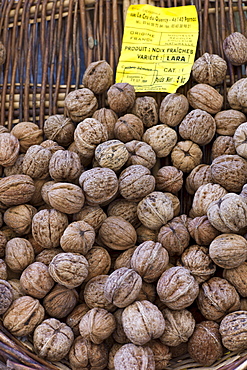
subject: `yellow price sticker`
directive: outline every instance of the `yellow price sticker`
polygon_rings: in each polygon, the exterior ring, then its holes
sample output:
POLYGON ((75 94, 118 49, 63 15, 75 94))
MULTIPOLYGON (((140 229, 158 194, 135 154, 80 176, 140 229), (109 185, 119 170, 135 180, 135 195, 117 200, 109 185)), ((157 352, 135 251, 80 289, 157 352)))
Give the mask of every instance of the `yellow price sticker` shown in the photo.
POLYGON ((175 93, 179 86, 184 85, 189 79, 195 56, 199 32, 197 11, 194 5, 166 8, 157 7, 145 4, 130 5, 127 12, 122 43, 122 47, 116 74, 116 83, 123 82, 128 83, 134 86, 137 92, 149 91, 175 93))

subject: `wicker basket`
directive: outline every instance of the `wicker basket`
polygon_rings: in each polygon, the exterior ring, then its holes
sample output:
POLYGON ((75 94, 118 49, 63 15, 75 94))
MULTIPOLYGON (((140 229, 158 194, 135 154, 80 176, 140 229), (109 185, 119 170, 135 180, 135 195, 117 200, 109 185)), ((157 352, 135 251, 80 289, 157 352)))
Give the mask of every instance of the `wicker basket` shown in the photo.
MULTIPOLYGON (((14 124, 24 121, 32 121, 42 127, 45 119, 50 115, 64 112, 64 97, 72 90, 81 86, 83 72, 90 62, 103 59, 107 61, 115 72, 120 52, 124 21, 127 9, 130 4, 138 3, 138 0, 59 0, 1 0, 0 5, 0 39, 6 47, 7 51, 6 63, 0 69, 0 124, 6 126, 10 129, 14 124)), ((169 7, 194 4, 197 8, 199 19, 199 38, 197 52, 197 57, 201 56, 204 52, 215 53, 223 57, 222 42, 226 36, 235 31, 241 32, 247 36, 247 24, 246 20, 247 0, 212 0, 145 0, 148 4, 164 7, 169 7)), ((29 370, 33 369, 42 370, 71 369, 67 363, 50 364, 35 355, 29 342, 23 342, 11 335, 4 327, 0 324, 0 369, 29 370)), ((228 353, 213 366, 207 369, 240 370, 247 369, 247 352, 239 353, 228 353)), ((246 75, 243 66, 235 67, 229 64, 227 77, 220 91, 225 98, 223 107, 227 107, 226 95, 228 86, 246 75)), ((194 369, 205 369, 193 361, 187 355, 172 360, 167 368, 171 370, 194 369)), ((193 85, 190 79, 187 84, 179 88, 179 92, 186 94, 187 90, 193 85)), ((104 93, 98 97, 100 107, 105 107, 106 97, 104 93)), ((164 93, 153 93, 158 105, 162 100, 164 93)), ((208 163, 210 147, 204 149, 204 163, 208 163)), ((183 204, 185 198, 183 192, 180 194, 183 204)))

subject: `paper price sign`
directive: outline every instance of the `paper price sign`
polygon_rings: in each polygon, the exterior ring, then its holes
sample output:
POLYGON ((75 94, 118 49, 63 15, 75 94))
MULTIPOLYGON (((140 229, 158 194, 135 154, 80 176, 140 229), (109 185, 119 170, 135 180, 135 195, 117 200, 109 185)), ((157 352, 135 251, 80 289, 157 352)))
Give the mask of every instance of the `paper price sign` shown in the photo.
POLYGON ((116 73, 116 83, 125 82, 134 86, 137 92, 150 91, 175 93, 179 86, 183 85, 188 81, 194 61, 198 37, 198 20, 196 7, 192 5, 179 7, 167 8, 157 7, 145 4, 132 5, 128 8, 124 30, 121 53, 116 73))

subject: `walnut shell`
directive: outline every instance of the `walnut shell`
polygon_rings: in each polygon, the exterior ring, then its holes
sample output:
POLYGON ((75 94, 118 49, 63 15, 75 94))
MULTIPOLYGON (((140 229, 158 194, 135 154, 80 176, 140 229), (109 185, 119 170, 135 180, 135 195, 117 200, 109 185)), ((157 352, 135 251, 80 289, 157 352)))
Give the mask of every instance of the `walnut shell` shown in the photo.
POLYGON ((227 109, 229 110, 223 110, 217 113, 214 118, 215 119, 216 127, 216 132, 220 135, 226 135, 233 136, 238 126, 243 123, 247 121, 245 114, 237 110, 231 109, 227 109))
POLYGON ((137 236, 137 243, 140 244, 145 241, 151 241, 149 240, 156 241, 157 241, 157 238, 159 230, 153 230, 141 224, 136 230, 137 236))
POLYGON ((190 219, 188 222, 188 230, 191 236, 195 241, 198 245, 202 245, 209 246, 209 244, 221 233, 217 229, 213 227, 209 221, 207 216, 202 216, 200 217, 195 217, 194 219, 190 219))
POLYGON ((233 139, 237 154, 242 157, 246 159, 247 159, 247 147, 246 143, 247 133, 247 122, 240 124, 237 128, 234 134, 233 139))
POLYGON ((25 155, 24 153, 19 155, 18 156, 15 162, 12 166, 4 167, 3 168, 3 172, 6 177, 11 175, 22 174, 23 172, 23 160, 25 155))
POLYGON ((5 224, 12 228, 19 236, 24 235, 30 233, 31 229, 32 220, 33 216, 37 213, 37 209, 29 204, 22 204, 24 205, 13 206, 8 208, 4 213, 4 220, 5 224))
POLYGON ((243 90, 245 95, 245 93, 244 89, 246 84, 247 79, 246 78, 242 78, 238 80, 229 88, 227 95, 227 99, 229 104, 232 109, 237 110, 242 110, 243 108, 243 107, 240 101, 240 97, 242 93, 243 90))
POLYGON ((118 118, 117 114, 112 110, 110 109, 105 108, 101 108, 101 109, 95 111, 92 117, 101 122, 106 127, 108 134, 108 138, 109 140, 114 139, 114 131, 115 123, 117 122, 118 118))
POLYGON ((187 141, 179 141, 174 147, 171 152, 171 157, 172 165, 176 167, 180 170, 184 172, 189 172, 193 170, 194 168, 200 164, 202 157, 202 152, 199 146, 191 141, 189 140, 185 140, 187 141))
POLYGON ((140 118, 133 114, 129 113, 123 116, 119 117, 116 123, 115 122, 114 132, 114 136, 118 139, 125 143, 130 141, 133 140, 141 140, 142 136, 144 132, 144 127, 143 123, 140 118))
POLYGON ((192 75, 195 80, 199 83, 208 84, 214 86, 223 83, 226 75, 227 69, 227 65, 226 61, 219 56, 220 55, 214 54, 205 53, 195 61, 192 67, 192 75))
POLYGON ((129 340, 126 335, 123 329, 122 320, 122 318, 123 308, 119 309, 117 309, 113 314, 115 318, 116 322, 116 328, 113 333, 112 335, 114 339, 117 343, 124 344, 129 343, 129 340))
POLYGON ((63 252, 64 251, 60 248, 54 248, 52 249, 44 249, 36 255, 35 260, 36 262, 40 262, 46 265, 47 266, 49 266, 50 263, 55 256, 59 253, 63 252))
POLYGON ((72 182, 76 181, 79 177, 83 170, 83 168, 81 164, 80 159, 78 154, 72 151, 66 150, 57 150, 52 156, 49 163, 49 173, 52 179, 59 182, 59 181, 72 182))
POLYGON ((26 239, 18 237, 9 240, 6 245, 5 250, 5 261, 9 268, 14 271, 17 272, 21 272, 30 264, 34 261, 34 250, 31 243, 26 239))
POLYGON ((130 368, 130 366, 136 369, 149 370, 155 370, 155 363, 154 356, 152 351, 148 346, 144 347, 135 345, 130 343, 124 345, 119 349, 117 351, 114 357, 114 370, 125 370, 130 368))
POLYGON ((238 266, 234 268, 228 269, 224 269, 223 272, 223 278, 224 278, 230 282, 236 289, 241 296, 242 297, 247 297, 247 278, 246 280, 247 274, 247 262, 244 262, 238 266))
POLYGON ((188 100, 190 105, 195 109, 201 109, 209 113, 214 114, 215 114, 221 110, 223 103, 223 97, 216 89, 209 85, 200 83, 201 84, 197 84, 188 90, 187 94, 187 98, 188 100))
POLYGON ((84 281, 85 282, 86 282, 95 277, 99 275, 103 275, 108 273, 110 269, 111 265, 111 259, 110 255, 106 249, 102 247, 98 246, 93 246, 88 252, 85 256, 88 262, 88 274, 84 281))
POLYGON ((86 69, 83 75, 82 83, 84 87, 90 89, 93 93, 97 94, 101 94, 105 91, 112 85, 113 81, 113 71, 110 65, 104 60, 99 60, 95 62, 91 62, 86 69))
POLYGON ((60 241, 61 248, 66 252, 79 253, 85 255, 92 247, 94 243, 95 239, 95 232, 92 226, 87 223, 83 221, 77 221, 69 224, 67 228, 65 229, 60 241))
POLYGON ((5 281, 7 280, 0 279, 0 313, 1 315, 5 313, 7 311, 11 304, 14 298, 13 291, 12 287, 9 282, 5 281))
POLYGON ((210 165, 202 164, 200 164, 192 169, 192 170, 186 178, 186 184, 185 182, 187 192, 193 195, 200 186, 208 183, 212 183, 211 169, 210 165))
POLYGON ((90 89, 86 88, 81 88, 70 92, 65 98, 64 102, 65 108, 69 116, 74 122, 78 123, 89 117, 93 115, 93 114, 98 108, 98 103, 97 99, 94 94, 90 89))
POLYGON ((159 112, 159 117, 161 122, 171 127, 174 127, 178 125, 182 120, 188 112, 189 108, 189 104, 188 100, 185 95, 177 93, 171 93, 173 94, 168 94, 161 102, 159 112))
POLYGON ((25 294, 40 299, 44 297, 52 288, 54 284, 54 280, 52 278, 49 273, 48 268, 44 263, 38 262, 33 262, 24 269, 20 277, 21 288, 25 294))
POLYGON ((126 143, 125 146, 128 151, 128 159, 126 163, 127 166, 134 165, 142 165, 148 168, 149 169, 153 168, 156 162, 156 155, 154 151, 150 145, 142 141, 134 140, 131 141, 126 143))
POLYGON ((86 284, 83 291, 83 298, 85 302, 90 309, 95 308, 102 308, 106 310, 111 312, 115 310, 116 308, 115 304, 114 304, 106 298, 105 293, 105 289, 107 281, 109 277, 108 275, 97 275, 89 280, 86 284))
POLYGON ((245 36, 242 33, 238 32, 233 32, 223 40, 223 47, 224 53, 226 57, 230 62, 233 66, 234 65, 238 66, 244 64, 247 60, 247 55, 246 57, 247 49, 247 40, 245 36))
POLYGON ((212 145, 211 152, 211 156, 213 161, 216 157, 218 157, 222 155, 233 155, 237 154, 234 143, 234 141, 233 137, 229 136, 218 136, 214 141, 212 145))
POLYGON ((149 96, 144 96, 142 97, 137 97, 135 100, 134 105, 132 108, 131 113, 135 115, 140 118, 143 123, 145 127, 151 127, 157 124, 158 122, 158 105, 156 101, 153 97, 149 96))
POLYGON ((158 158, 165 157, 169 155, 176 144, 177 142, 177 134, 175 130, 165 124, 159 124, 147 129, 144 133, 142 137, 142 140, 151 146, 155 153, 158 158))
POLYGON ((116 199, 110 203, 107 209, 107 215, 110 216, 118 216, 122 217, 127 221, 131 223, 135 228, 140 225, 140 222, 137 216, 137 203, 132 201, 129 201, 125 199, 116 199))
POLYGON ((20 148, 20 144, 18 139, 12 134, 7 132, 5 133, 0 133, 0 165, 6 167, 14 165, 14 164, 18 157, 20 148))
POLYGON ((28 148, 24 157, 22 166, 23 172, 24 174, 29 176, 33 178, 33 179, 38 178, 40 179, 49 177, 49 164, 52 154, 50 150, 42 147, 41 145, 32 145, 32 146, 28 148))
POLYGON ((230 313, 223 318, 220 324, 219 330, 222 340, 224 346, 231 351, 242 351, 246 349, 246 332, 247 328, 246 324, 247 312, 241 310, 230 313))
POLYGON ((75 336, 79 336, 80 332, 79 331, 79 323, 84 314, 89 311, 89 307, 84 303, 80 303, 82 304, 77 305, 72 311, 66 318, 66 324, 72 329, 75 336))
POLYGON ((126 111, 129 109, 131 109, 134 104, 136 95, 135 90, 133 86, 127 83, 116 83, 111 86, 107 92, 107 96, 108 102, 110 109, 111 109, 117 113, 121 113, 126 111))
POLYGON ((11 131, 11 134, 15 136, 19 141, 20 147, 20 151, 21 153, 25 153, 30 146, 33 145, 40 145, 43 140, 43 133, 42 129, 40 129, 38 125, 32 122, 20 122, 13 127, 11 131))
POLYGON ((193 198, 192 207, 193 213, 196 217, 201 216, 207 215, 208 208, 211 206, 212 202, 217 201, 223 197, 227 195, 227 192, 221 185, 217 184, 208 183, 200 186, 196 191, 193 198))
POLYGON ((135 249, 138 247, 136 246, 133 247, 128 249, 120 253, 120 254, 116 259, 114 262, 114 270, 116 270, 120 268, 125 267, 129 269, 131 269, 131 259, 135 249))
POLYGON ((47 139, 56 141, 59 145, 66 146, 70 145, 72 143, 75 129, 75 125, 73 123, 70 118, 66 117, 63 115, 56 114, 56 115, 49 116, 44 123, 44 133, 47 138, 47 139))
POLYGON ((162 166, 158 171, 155 177, 157 190, 165 192, 177 193, 182 188, 183 182, 183 172, 175 167, 173 166, 162 166))
POLYGON ((95 158, 100 167, 106 167, 112 169, 112 170, 117 171, 121 169, 127 161, 129 156, 128 151, 123 142, 122 141, 113 139, 115 140, 111 140, 105 141, 105 142, 98 145, 95 150, 95 158))
POLYGON ((70 289, 58 284, 56 284, 48 294, 44 297, 43 301, 43 305, 47 314, 52 317, 60 319, 60 318, 64 318, 73 311, 78 301, 79 297, 77 291, 74 289, 70 289))

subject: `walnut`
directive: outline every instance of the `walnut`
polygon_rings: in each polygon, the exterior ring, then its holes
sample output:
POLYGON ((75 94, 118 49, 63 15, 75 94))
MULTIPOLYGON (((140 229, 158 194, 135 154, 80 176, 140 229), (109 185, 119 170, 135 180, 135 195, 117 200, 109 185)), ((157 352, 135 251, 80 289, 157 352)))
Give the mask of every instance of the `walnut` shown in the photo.
POLYGON ((98 145, 95 150, 95 158, 100 167, 106 167, 112 169, 112 170, 117 171, 121 169, 127 161, 129 156, 128 151, 123 142, 122 141, 113 139, 115 140, 111 140, 105 141, 105 142, 98 145))
POLYGON ((108 273, 110 269, 111 265, 111 259, 110 255, 106 249, 102 247, 98 246, 93 246, 88 252, 85 256, 88 262, 88 274, 84 281, 85 282, 86 282, 95 277, 99 275, 103 275, 108 273))
POLYGON ((57 150, 65 150, 63 146, 60 145, 55 141, 48 139, 43 141, 42 141, 40 145, 44 148, 50 150, 53 155, 57 150))
POLYGON ((133 201, 129 201, 125 199, 116 199, 110 203, 107 209, 107 215, 110 216, 119 216, 123 217, 126 221, 130 222, 135 228, 140 225, 140 222, 137 216, 137 203, 133 201))
POLYGON ((188 222, 188 230, 191 236, 195 241, 198 245, 202 245, 209 246, 209 244, 213 241, 215 237, 219 235, 220 233, 217 229, 213 227, 209 221, 207 216, 203 216, 199 217, 195 217, 194 219, 190 219, 188 222))
POLYGON ((185 249, 189 246, 190 236, 188 229, 187 222, 187 217, 184 213, 183 215, 174 218, 169 222, 165 225, 160 228, 157 239, 163 246, 168 252, 170 256, 181 255, 185 249))
POLYGON ((100 308, 93 308, 87 312, 81 319, 79 326, 79 330, 82 337, 91 341, 96 344, 100 344, 101 343, 112 334, 116 327, 116 322, 114 317, 111 313, 104 309, 100 308))
POLYGON ((133 165, 128 167, 120 173, 119 180, 119 191, 123 198, 132 201, 138 202, 144 197, 154 191, 155 185, 155 178, 151 174, 150 170, 148 168, 141 165, 133 165))
POLYGON ((55 256, 59 253, 63 252, 64 251, 60 248, 54 248, 50 249, 45 249, 40 252, 36 255, 35 260, 36 262, 40 262, 46 265, 47 266, 49 266, 50 263, 55 256))
POLYGON ((227 109, 229 110, 223 110, 219 112, 215 115, 216 131, 219 135, 226 135, 233 136, 238 126, 243 123, 247 121, 245 114, 237 110, 231 109, 227 109))
POLYGON ((104 294, 107 300, 112 303, 116 306, 120 308, 126 307, 132 303, 137 297, 141 289, 142 284, 142 280, 140 275, 135 271, 133 269, 129 269, 125 267, 121 267, 110 274, 105 284, 104 290, 104 294))
POLYGON ((67 228, 65 229, 60 241, 61 248, 66 252, 79 253, 85 255, 92 247, 94 243, 95 239, 95 232, 92 226, 87 223, 83 221, 77 221, 69 224, 67 228))
POLYGON ((196 191, 193 198, 192 207, 193 213, 196 217, 201 216, 207 215, 208 208, 211 206, 212 202, 217 201, 223 197, 227 194, 227 192, 221 185, 217 184, 208 183, 200 186, 196 191))
POLYGON ((136 230, 137 236, 137 243, 140 244, 145 241, 151 241, 149 240, 156 241, 157 241, 157 237, 158 235, 159 229, 155 230, 153 230, 141 224, 136 230))
POLYGON ((242 297, 247 297, 247 282, 246 278, 247 274, 247 262, 244 262, 238 266, 234 268, 228 269, 224 269, 223 272, 223 278, 224 278, 230 282, 236 289, 241 296, 242 297))
POLYGON ((82 304, 77 305, 72 311, 66 318, 66 324, 72 329, 75 336, 79 336, 80 335, 79 328, 79 323, 81 319, 85 314, 85 313, 89 311, 89 307, 84 303, 80 303, 82 304))
POLYGON ((144 133, 142 139, 145 142, 150 145, 156 154, 157 158, 165 157, 169 155, 176 144, 177 142, 177 134, 175 130, 173 128, 169 127, 165 124, 159 124, 147 129, 144 133))
POLYGON ((156 101, 153 97, 149 96, 142 96, 144 97, 139 97, 135 99, 134 105, 131 110, 131 113, 135 115, 140 118, 143 123, 145 127, 151 127, 157 124, 158 122, 158 105, 156 101))
POLYGON ((149 228, 154 230, 158 229, 163 225, 173 218, 174 213, 172 201, 168 196, 163 193, 158 191, 155 191, 150 193, 139 202, 137 208, 137 214, 139 219, 143 224, 145 226, 149 228))
POLYGON ((69 354, 69 362, 73 369, 94 369, 101 370, 105 369, 108 363, 108 352, 106 347, 104 343, 99 344, 95 344, 88 340, 80 336, 75 339, 72 345, 69 354))
POLYGON ((95 62, 91 62, 86 69, 83 75, 82 83, 84 87, 89 89, 95 94, 101 94, 107 90, 111 85, 113 82, 113 71, 110 65, 104 60, 99 60, 95 62))
POLYGON ((157 306, 146 300, 141 301, 136 301, 124 308, 122 315, 122 323, 124 331, 129 340, 133 343, 139 345, 144 345, 152 339, 158 338, 163 334, 165 327, 165 321, 163 316, 161 312, 157 307, 157 306))
POLYGON ((73 141, 68 148, 68 150, 74 152, 79 156, 81 164, 83 168, 89 166, 93 157, 92 153, 91 152, 89 157, 85 157, 84 154, 79 151, 75 143, 75 141, 73 141))
POLYGON ((49 272, 54 281, 70 289, 72 289, 80 285, 85 279, 88 273, 88 263, 85 257, 77 253, 73 253, 69 252, 67 253, 59 253, 54 257, 49 265, 49 272))
POLYGON ((143 279, 145 282, 150 283, 156 281, 166 269, 169 261, 169 256, 167 250, 163 247, 161 243, 157 242, 150 241, 146 241, 138 246, 135 250, 132 256, 131 261, 131 268, 135 270, 143 279))
POLYGON ((67 355, 72 345, 74 338, 73 332, 70 327, 65 324, 54 318, 50 318, 45 320, 39 325, 37 327, 34 332, 33 337, 34 349, 38 356, 46 359, 50 361, 59 361, 67 355))
POLYGON ((60 181, 75 182, 79 177, 83 170, 83 168, 81 164, 80 159, 78 154, 72 151, 66 150, 57 150, 52 156, 49 163, 49 173, 52 179, 59 182, 60 181))
POLYGON ((144 132, 144 127, 143 123, 140 118, 133 114, 129 113, 123 116, 119 117, 116 123, 115 122, 114 132, 114 136, 118 139, 125 143, 130 141, 133 140, 141 140, 142 136, 144 132))
POLYGON ((155 369, 158 370, 162 370, 166 368, 171 358, 171 353, 169 347, 162 343, 159 339, 154 339, 156 340, 152 340, 145 345, 144 347, 147 347, 151 349, 153 353, 155 362, 155 369))
POLYGON ((161 311, 163 315, 165 320, 165 329, 161 337, 160 336, 160 341, 168 346, 176 346, 184 342, 187 342, 193 333, 196 323, 194 318, 191 312, 186 309, 178 310, 171 310, 167 308, 161 311))
POLYGON ((218 157, 222 155, 233 155, 237 154, 236 151, 234 143, 233 137, 229 136, 218 136, 214 141, 212 145, 211 152, 211 156, 213 161, 216 157, 218 157))
POLYGON ((74 289, 70 289, 58 284, 56 284, 52 289, 45 297, 43 300, 43 305, 47 314, 52 317, 58 318, 58 319, 67 317, 68 313, 69 315, 75 307, 78 301, 79 297, 77 291, 74 289))
POLYGON ((123 328, 122 322, 122 318, 123 308, 119 309, 117 309, 113 314, 115 318, 116 322, 116 328, 113 333, 112 335, 115 341, 118 343, 124 344, 129 343, 129 340, 126 335, 123 328))
POLYGON ((78 123, 89 117, 93 115, 93 114, 98 108, 98 103, 97 99, 94 94, 90 89, 86 88, 81 88, 70 92, 65 98, 64 103, 66 112, 67 112, 69 117, 75 122, 78 123))
POLYGON ((117 122, 118 118, 117 114, 112 110, 110 109, 105 108, 101 108, 101 109, 95 111, 92 117, 99 121, 104 125, 106 126, 108 134, 108 138, 109 140, 114 139, 114 131, 115 123, 117 122))
POLYGON ((226 61, 219 56, 220 55, 214 54, 205 53, 195 61, 192 67, 192 75, 195 80, 199 83, 206 84, 213 86, 221 84, 224 80, 226 76, 227 69, 227 65, 226 61))
POLYGON ((223 40, 223 47, 224 53, 226 57, 230 62, 233 66, 234 65, 238 66, 243 64, 246 63, 247 59, 246 52, 247 54, 247 40, 245 36, 239 32, 233 32, 223 40))
POLYGON ((90 309, 93 308, 102 308, 106 310, 111 312, 115 310, 116 308, 115 304, 114 304, 107 299, 104 293, 105 293, 105 289, 107 281, 109 277, 108 275, 97 275, 89 280, 86 284, 83 291, 83 297, 85 302, 90 309))
POLYGON ((34 215, 32 223, 32 235, 34 239, 37 243, 45 246, 45 248, 54 248, 58 247, 60 243, 60 239, 64 231, 68 225, 68 217, 63 213, 54 209, 45 209, 39 211, 34 215))
POLYGON ((25 295, 25 294, 21 288, 20 281, 19 279, 9 279, 7 282, 9 283, 11 287, 12 297, 12 301, 13 301, 20 297, 25 295))
POLYGON ((239 295, 234 287, 226 280, 222 278, 218 277, 212 277, 207 281, 202 284, 200 288, 197 300, 197 304, 199 309, 202 314, 207 320, 220 321, 227 313, 235 311, 239 309, 240 305, 240 299, 239 295))
POLYGON ((188 90, 187 94, 187 98, 189 102, 190 105, 195 109, 200 109, 212 114, 215 114, 221 110, 223 103, 223 97, 216 89, 209 85, 208 84, 200 83, 201 84, 197 84, 188 90))
POLYGON ((173 166, 162 166, 158 171, 155 177, 157 190, 161 191, 166 192, 176 193, 181 190, 183 183, 183 172, 175 167, 173 166))
POLYGON ((246 325, 247 311, 240 310, 230 313, 223 318, 220 324, 219 330, 222 340, 223 346, 231 351, 242 351, 246 349, 246 333, 247 329, 246 325))
POLYGON ((171 193, 167 192, 164 192, 164 193, 172 202, 172 204, 174 212, 174 217, 178 216, 180 213, 180 202, 179 198, 175 195, 171 193))
POLYGON ((13 127, 11 131, 11 134, 15 136, 19 141, 20 147, 20 151, 21 153, 25 153, 30 146, 33 145, 40 145, 43 140, 43 133, 42 129, 40 129, 38 125, 32 122, 20 122, 13 127))
POLYGON ((240 124, 237 128, 234 134, 233 139, 237 154, 242 157, 246 159, 247 159, 247 147, 246 143, 247 131, 247 122, 240 124))
POLYGON ((52 154, 48 149, 44 148, 40 145, 32 145, 32 146, 28 148, 24 157, 22 166, 23 170, 23 174, 27 175, 33 178, 33 179, 38 178, 40 179, 49 177, 49 164, 52 154))
POLYGON ((91 206, 84 205, 82 209, 77 213, 74 214, 73 217, 75 221, 83 221, 90 225, 94 228, 95 231, 99 231, 98 230, 103 222, 107 217, 106 213, 104 211, 101 207, 97 205, 91 206))
POLYGON ((185 182, 187 192, 193 195, 200 186, 212 182, 211 169, 210 165, 205 164, 201 164, 197 166, 193 168, 193 169, 186 178, 186 184, 185 182))
POLYGON ((207 320, 209 321, 203 321, 197 324, 196 325, 194 332, 190 338, 188 342, 188 351, 192 359, 193 359, 200 364, 207 367, 211 366, 215 361, 220 359, 223 355, 224 351, 221 340, 221 337, 219 331, 219 325, 215 322, 207 320))
POLYGON ((116 270, 120 268, 125 267, 129 269, 131 268, 131 259, 135 249, 138 247, 136 246, 134 246, 124 251, 118 256, 114 262, 114 270, 116 270))
POLYGON ((136 96, 134 87, 131 85, 127 83, 116 83, 111 86, 107 92, 107 96, 108 102, 110 109, 111 109, 117 113, 122 113, 128 110, 129 109, 131 109, 134 104, 136 96))
POLYGON ((0 179, 0 202, 7 206, 12 206, 21 204, 28 203, 32 197, 35 190, 34 183, 31 177, 27 175, 23 175, 17 174, 18 175, 13 175, 6 177, 0 179))
POLYGON ((221 234, 215 238, 211 243, 209 247, 209 255, 216 265, 226 269, 231 269, 239 266, 246 260, 247 256, 247 242, 245 238, 239 235, 235 234, 221 234))
POLYGON ((4 64, 6 59, 6 49, 2 42, 0 40, 0 66, 4 64))
POLYGON ((20 144, 18 139, 12 134, 7 132, 8 133, 0 133, 0 165, 6 167, 13 166, 18 157, 20 148, 20 144))
POLYGON ((119 216, 111 216, 106 219, 102 224, 99 230, 99 234, 100 238, 104 245, 112 249, 117 250, 123 250, 128 249, 134 246, 136 242, 137 237, 136 232, 133 226, 127 221, 123 218, 119 216))
POLYGON ((13 298, 12 286, 5 280, 0 279, 0 313, 1 315, 5 313, 8 309, 10 306, 12 302, 14 297, 13 298))
POLYGON ((56 114, 58 115, 53 115, 48 117, 46 121, 44 123, 44 133, 49 140, 55 140, 59 145, 66 146, 70 145, 72 143, 75 127, 73 123, 70 118, 63 116, 65 115, 60 115, 56 114))
POLYGON ((10 227, 19 235, 23 235, 28 234, 31 230, 31 225, 33 216, 37 213, 37 209, 29 204, 24 204, 22 205, 14 206, 10 207, 5 211, 4 216, 4 222, 10 227))
POLYGON ((244 184, 247 183, 247 161, 241 157, 237 155, 222 155, 222 156, 215 158, 212 163, 211 166, 212 179, 214 183, 217 183, 224 187, 227 191, 232 192, 240 192, 244 184))
POLYGON ((161 122, 171 127, 174 127, 178 125, 182 120, 188 112, 189 108, 189 103, 187 98, 183 94, 175 93, 171 93, 173 94, 168 94, 161 102, 159 112, 159 117, 161 122))
POLYGON ((156 289, 155 284, 150 283, 146 283, 144 280, 142 283, 142 286, 139 294, 136 300, 140 301, 145 300, 147 300, 153 303, 155 302, 156 296, 156 289))
POLYGON ((31 244, 27 239, 16 237, 17 238, 13 238, 7 242, 5 250, 5 261, 6 263, 10 269, 16 272, 21 272, 30 264, 34 261, 34 250, 31 244))
POLYGON ((7 176, 19 174, 23 174, 23 160, 25 155, 24 153, 19 155, 18 156, 15 162, 12 166, 6 167, 3 168, 4 175, 7 177, 7 176))
POLYGON ((7 270, 7 266, 6 262, 2 259, 0 259, 0 279, 3 280, 7 280, 8 274, 7 270))
POLYGON ((40 303, 38 299, 35 299, 29 296, 23 296, 13 301, 9 308, 5 313, 3 317, 3 324, 6 329, 10 331, 13 335, 18 336, 24 336, 32 333, 35 328, 44 318, 45 312, 43 307, 40 303))
POLYGON ((25 294, 40 299, 44 297, 52 288, 54 284, 54 281, 49 274, 48 267, 44 264, 40 262, 33 262, 28 266, 24 269, 20 277, 21 288, 25 294))
POLYGON ((114 357, 114 370, 123 370, 130 369, 130 367, 137 369, 148 370, 155 370, 155 364, 154 355, 151 349, 147 346, 140 346, 129 343, 124 345, 119 349, 117 351, 114 357))
POLYGON ((171 157, 172 165, 176 167, 180 170, 184 172, 189 172, 193 170, 194 168, 200 164, 202 157, 202 151, 198 145, 189 140, 185 140, 187 141, 179 141, 172 150, 171 153, 171 157))
POLYGON ((176 266, 168 269, 162 274, 158 281, 157 286, 157 292, 159 297, 162 302, 166 304, 168 308, 177 310, 186 308, 192 304, 197 297, 199 292, 199 285, 193 276, 188 269, 180 266, 176 266))
POLYGON ((82 173, 79 179, 79 183, 84 193, 86 201, 92 205, 100 205, 110 200, 117 194, 118 188, 118 179, 114 171, 108 168, 95 167, 86 171, 82 173))
POLYGON ((207 280, 214 275, 216 270, 216 266, 210 257, 208 248, 203 246, 196 245, 192 245, 185 249, 180 258, 177 262, 177 265, 187 268, 197 281, 199 284, 207 280))
POLYGON ((134 165, 142 165, 148 168, 149 169, 153 168, 156 162, 156 155, 154 151, 150 145, 142 141, 134 140, 133 140, 126 143, 125 146, 128 151, 128 159, 126 163, 127 166, 134 165))

